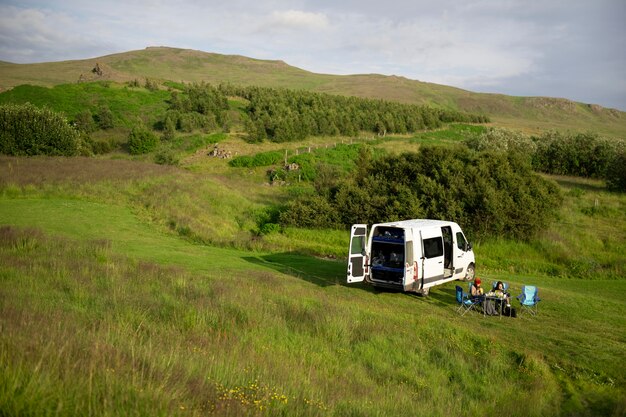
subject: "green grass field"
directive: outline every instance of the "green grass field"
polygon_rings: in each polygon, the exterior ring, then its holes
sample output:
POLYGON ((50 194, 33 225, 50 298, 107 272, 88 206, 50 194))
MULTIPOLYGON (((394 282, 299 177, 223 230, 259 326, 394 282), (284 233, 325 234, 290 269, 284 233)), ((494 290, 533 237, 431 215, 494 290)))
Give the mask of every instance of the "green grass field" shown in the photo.
MULTIPOLYGON (((226 161, 195 155, 178 168, 122 159, 68 158, 0 158, 0 274, 0 414, 4 416, 238 415, 359 416, 489 416, 503 413, 513 416, 618 416, 626 414, 625 315, 626 196, 606 192, 599 181, 555 177, 566 198, 558 220, 532 242, 498 240, 474 242, 480 276, 487 282, 499 279, 509 281, 516 296, 524 284, 538 285, 541 298, 538 317, 499 318, 457 314, 453 282, 433 289, 427 298, 345 283, 347 232, 288 229, 259 236, 257 218, 307 184, 278 187, 266 187, 265 169, 231 168, 226 161)), ((250 154, 276 149, 273 144, 251 148, 233 138, 219 138, 220 146, 250 150, 250 154)), ((420 144, 399 138, 372 142, 373 149, 410 148, 420 144)), ((435 133, 434 140, 455 142, 452 134, 435 133)), ((334 154, 325 151, 315 156, 332 163, 334 154)))

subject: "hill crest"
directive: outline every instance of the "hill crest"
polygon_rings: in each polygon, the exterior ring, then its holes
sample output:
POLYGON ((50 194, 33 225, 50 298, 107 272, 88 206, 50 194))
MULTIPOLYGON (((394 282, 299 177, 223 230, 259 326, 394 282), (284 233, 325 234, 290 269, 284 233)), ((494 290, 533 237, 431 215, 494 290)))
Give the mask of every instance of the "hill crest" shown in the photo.
POLYGON ((263 60, 237 55, 228 55, 162 46, 151 46, 144 49, 118 53, 88 59, 28 64, 16 64, 0 61, 0 92, 21 84, 30 84, 46 86, 84 81, 108 80, 118 82, 126 82, 136 79, 147 79, 191 83, 195 82, 226 83, 307 90, 326 93, 388 100, 416 104, 425 104, 443 108, 488 115, 497 125, 531 131, 538 131, 550 129, 567 130, 592 130, 613 136, 626 136, 626 113, 594 104, 581 103, 562 98, 542 97, 520 97, 489 93, 477 93, 453 87, 410 79, 402 76, 374 74, 335 75, 314 73, 292 66, 281 60, 263 60), (97 65, 101 68, 102 74, 93 72, 97 65))

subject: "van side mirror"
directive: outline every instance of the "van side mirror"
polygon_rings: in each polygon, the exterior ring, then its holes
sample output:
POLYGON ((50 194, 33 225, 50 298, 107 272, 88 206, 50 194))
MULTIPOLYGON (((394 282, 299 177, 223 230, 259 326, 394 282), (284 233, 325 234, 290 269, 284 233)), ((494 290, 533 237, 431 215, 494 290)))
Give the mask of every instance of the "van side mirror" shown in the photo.
POLYGON ((466 251, 468 251, 472 250, 472 246, 470 242, 467 242, 466 245, 466 251))

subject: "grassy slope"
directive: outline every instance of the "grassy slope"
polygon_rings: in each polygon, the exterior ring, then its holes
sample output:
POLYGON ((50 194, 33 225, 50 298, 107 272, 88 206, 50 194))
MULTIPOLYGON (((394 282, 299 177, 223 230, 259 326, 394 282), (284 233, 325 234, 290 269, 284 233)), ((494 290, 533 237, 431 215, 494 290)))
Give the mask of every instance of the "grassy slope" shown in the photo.
POLYGON ((496 94, 475 93, 451 87, 417 81, 395 76, 363 75, 338 76, 312 73, 288 65, 281 61, 264 61, 244 57, 214 54, 197 51, 169 48, 148 48, 143 50, 110 55, 86 60, 56 62, 41 64, 13 64, 0 62, 0 89, 6 89, 20 84, 27 83, 51 86, 55 84, 76 82, 82 75, 84 79, 108 79, 122 82, 137 78, 141 80, 147 77, 178 82, 196 82, 205 81, 213 83, 230 82, 235 84, 269 86, 304 89, 328 93, 380 98, 409 103, 428 104, 471 112, 488 114, 498 125, 522 129, 532 132, 549 129, 593 130, 604 134, 623 137, 626 132, 626 117, 624 112, 558 99, 535 97, 514 97, 496 94), (98 62, 104 72, 103 77, 96 77, 91 71, 98 62))
MULTIPOLYGON (((258 208, 281 197, 283 190, 256 186, 264 173, 228 168, 224 161, 210 159, 192 160, 194 173, 136 162, 74 158, 2 158, 0 224, 39 227, 52 236, 8 228, 0 234, 0 306, 2 312, 0 408, 10 415, 101 415, 201 415, 212 409, 217 415, 407 415, 493 415, 503 407, 513 416, 568 414, 597 415, 623 412, 626 368, 620 359, 625 348, 623 295, 626 289, 623 278, 623 266, 612 275, 583 262, 575 280, 554 276, 583 255, 618 269, 626 246, 624 233, 597 234, 597 230, 626 230, 625 197, 604 192, 599 183, 559 179, 567 196, 561 219, 537 243, 485 242, 476 245, 480 273, 486 280, 507 279, 516 294, 523 283, 540 285, 542 300, 539 319, 487 319, 472 313, 461 318, 455 313, 454 282, 433 290, 429 298, 373 291, 369 287, 344 285, 345 263, 292 254, 307 240, 345 250, 347 236, 292 230, 277 244, 285 251, 269 252, 217 248, 190 243, 189 234, 170 223, 186 213, 209 225, 201 235, 217 235, 216 242, 237 246, 237 234, 243 243, 258 208)), ((272 246, 277 234, 265 238, 272 246)))

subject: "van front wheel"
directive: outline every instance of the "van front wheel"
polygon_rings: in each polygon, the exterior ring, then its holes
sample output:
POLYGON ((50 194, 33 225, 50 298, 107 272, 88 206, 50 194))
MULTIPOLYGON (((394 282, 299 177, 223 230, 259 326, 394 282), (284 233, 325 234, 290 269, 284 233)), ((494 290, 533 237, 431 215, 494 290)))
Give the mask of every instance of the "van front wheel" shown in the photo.
POLYGON ((470 281, 474 280, 475 276, 475 268, 474 264, 471 264, 467 267, 465 279, 468 281, 470 281))

